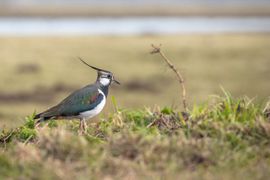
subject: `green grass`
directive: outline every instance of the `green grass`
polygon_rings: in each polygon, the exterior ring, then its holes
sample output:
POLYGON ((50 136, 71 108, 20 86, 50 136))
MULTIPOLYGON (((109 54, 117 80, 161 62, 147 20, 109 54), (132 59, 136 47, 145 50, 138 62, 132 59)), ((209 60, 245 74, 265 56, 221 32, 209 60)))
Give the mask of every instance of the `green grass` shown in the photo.
POLYGON ((270 174, 270 134, 269 103, 256 103, 247 98, 233 98, 226 91, 223 97, 217 96, 200 105, 196 105, 190 109, 188 120, 184 119, 178 110, 166 107, 162 109, 158 107, 151 109, 126 109, 116 108, 115 112, 95 123, 90 123, 85 136, 78 136, 78 121, 52 121, 48 125, 44 124, 39 130, 34 129, 32 116, 27 117, 23 126, 13 130, 3 130, 1 136, 0 163, 0 179, 9 179, 33 179, 37 178, 48 179, 132 179, 230 179, 267 179, 270 174))
MULTIPOLYGON (((7 99, 0 99, 0 127, 15 127, 23 123, 22 117, 34 111, 40 112, 57 103, 74 90, 93 82, 96 77, 96 73, 79 62, 76 57, 81 56, 89 63, 113 71, 122 85, 113 87, 110 93, 116 97, 121 106, 129 108, 152 107, 156 104, 162 107, 179 105, 179 98, 178 85, 175 77, 166 66, 158 55, 150 55, 151 44, 163 44, 162 49, 185 77, 188 95, 189 105, 206 101, 210 94, 220 94, 220 84, 235 96, 244 96, 255 97, 259 101, 269 97, 269 77, 270 55, 269 51, 270 43, 270 34, 230 34, 224 35, 218 34, 216 35, 189 35, 155 36, 116 37, 112 36, 100 37, 0 37, 0 57, 2 67, 0 73, 0 98, 2 94, 7 99)), ((112 110, 113 105, 109 99, 102 117, 106 117, 112 110)))

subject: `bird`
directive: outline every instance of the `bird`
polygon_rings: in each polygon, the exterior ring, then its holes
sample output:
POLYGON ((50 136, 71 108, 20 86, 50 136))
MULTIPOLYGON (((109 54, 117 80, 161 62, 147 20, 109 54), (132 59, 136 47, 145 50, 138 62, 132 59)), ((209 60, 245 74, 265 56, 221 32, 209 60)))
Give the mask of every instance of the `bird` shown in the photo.
POLYGON ((81 58, 79 59, 82 63, 93 69, 97 71, 97 78, 95 82, 75 91, 68 96, 56 105, 34 116, 34 119, 39 119, 36 122, 36 126, 39 126, 40 123, 48 120, 67 119, 76 119, 80 120, 79 130, 79 134, 85 134, 86 130, 86 120, 90 119, 94 117, 100 113, 103 109, 106 103, 106 101, 109 91, 110 86, 114 83, 120 85, 120 82, 116 80, 112 72, 99 68, 92 66, 87 63, 81 58))

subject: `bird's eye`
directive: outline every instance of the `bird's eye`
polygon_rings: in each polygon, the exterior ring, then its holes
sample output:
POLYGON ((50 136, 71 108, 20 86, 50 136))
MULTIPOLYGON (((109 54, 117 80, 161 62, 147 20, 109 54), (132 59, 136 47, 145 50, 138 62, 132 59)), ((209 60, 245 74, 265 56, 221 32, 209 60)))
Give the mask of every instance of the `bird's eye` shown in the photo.
POLYGON ((107 76, 107 78, 111 79, 109 78, 113 77, 109 74, 107 76))

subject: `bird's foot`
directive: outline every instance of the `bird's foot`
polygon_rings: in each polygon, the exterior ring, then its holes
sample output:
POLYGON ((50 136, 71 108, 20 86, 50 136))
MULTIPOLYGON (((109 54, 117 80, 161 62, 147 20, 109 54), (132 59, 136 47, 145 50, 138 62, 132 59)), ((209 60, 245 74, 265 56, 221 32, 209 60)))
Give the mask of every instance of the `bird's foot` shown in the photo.
POLYGON ((81 135, 86 135, 87 133, 86 129, 85 128, 81 128, 78 130, 78 134, 81 135))
POLYGON ((83 122, 83 128, 85 132, 86 133, 87 133, 87 129, 88 127, 85 119, 83 122))
POLYGON ((86 134, 86 132, 85 131, 80 129, 78 132, 78 135, 82 136, 86 134))

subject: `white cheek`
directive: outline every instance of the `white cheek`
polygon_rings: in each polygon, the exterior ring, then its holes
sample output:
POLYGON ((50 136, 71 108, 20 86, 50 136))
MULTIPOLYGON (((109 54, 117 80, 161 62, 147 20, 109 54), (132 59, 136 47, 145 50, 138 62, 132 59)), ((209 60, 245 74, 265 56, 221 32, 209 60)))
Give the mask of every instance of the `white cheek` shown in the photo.
POLYGON ((110 80, 106 78, 101 78, 100 81, 101 84, 105 86, 109 85, 110 84, 110 80))

